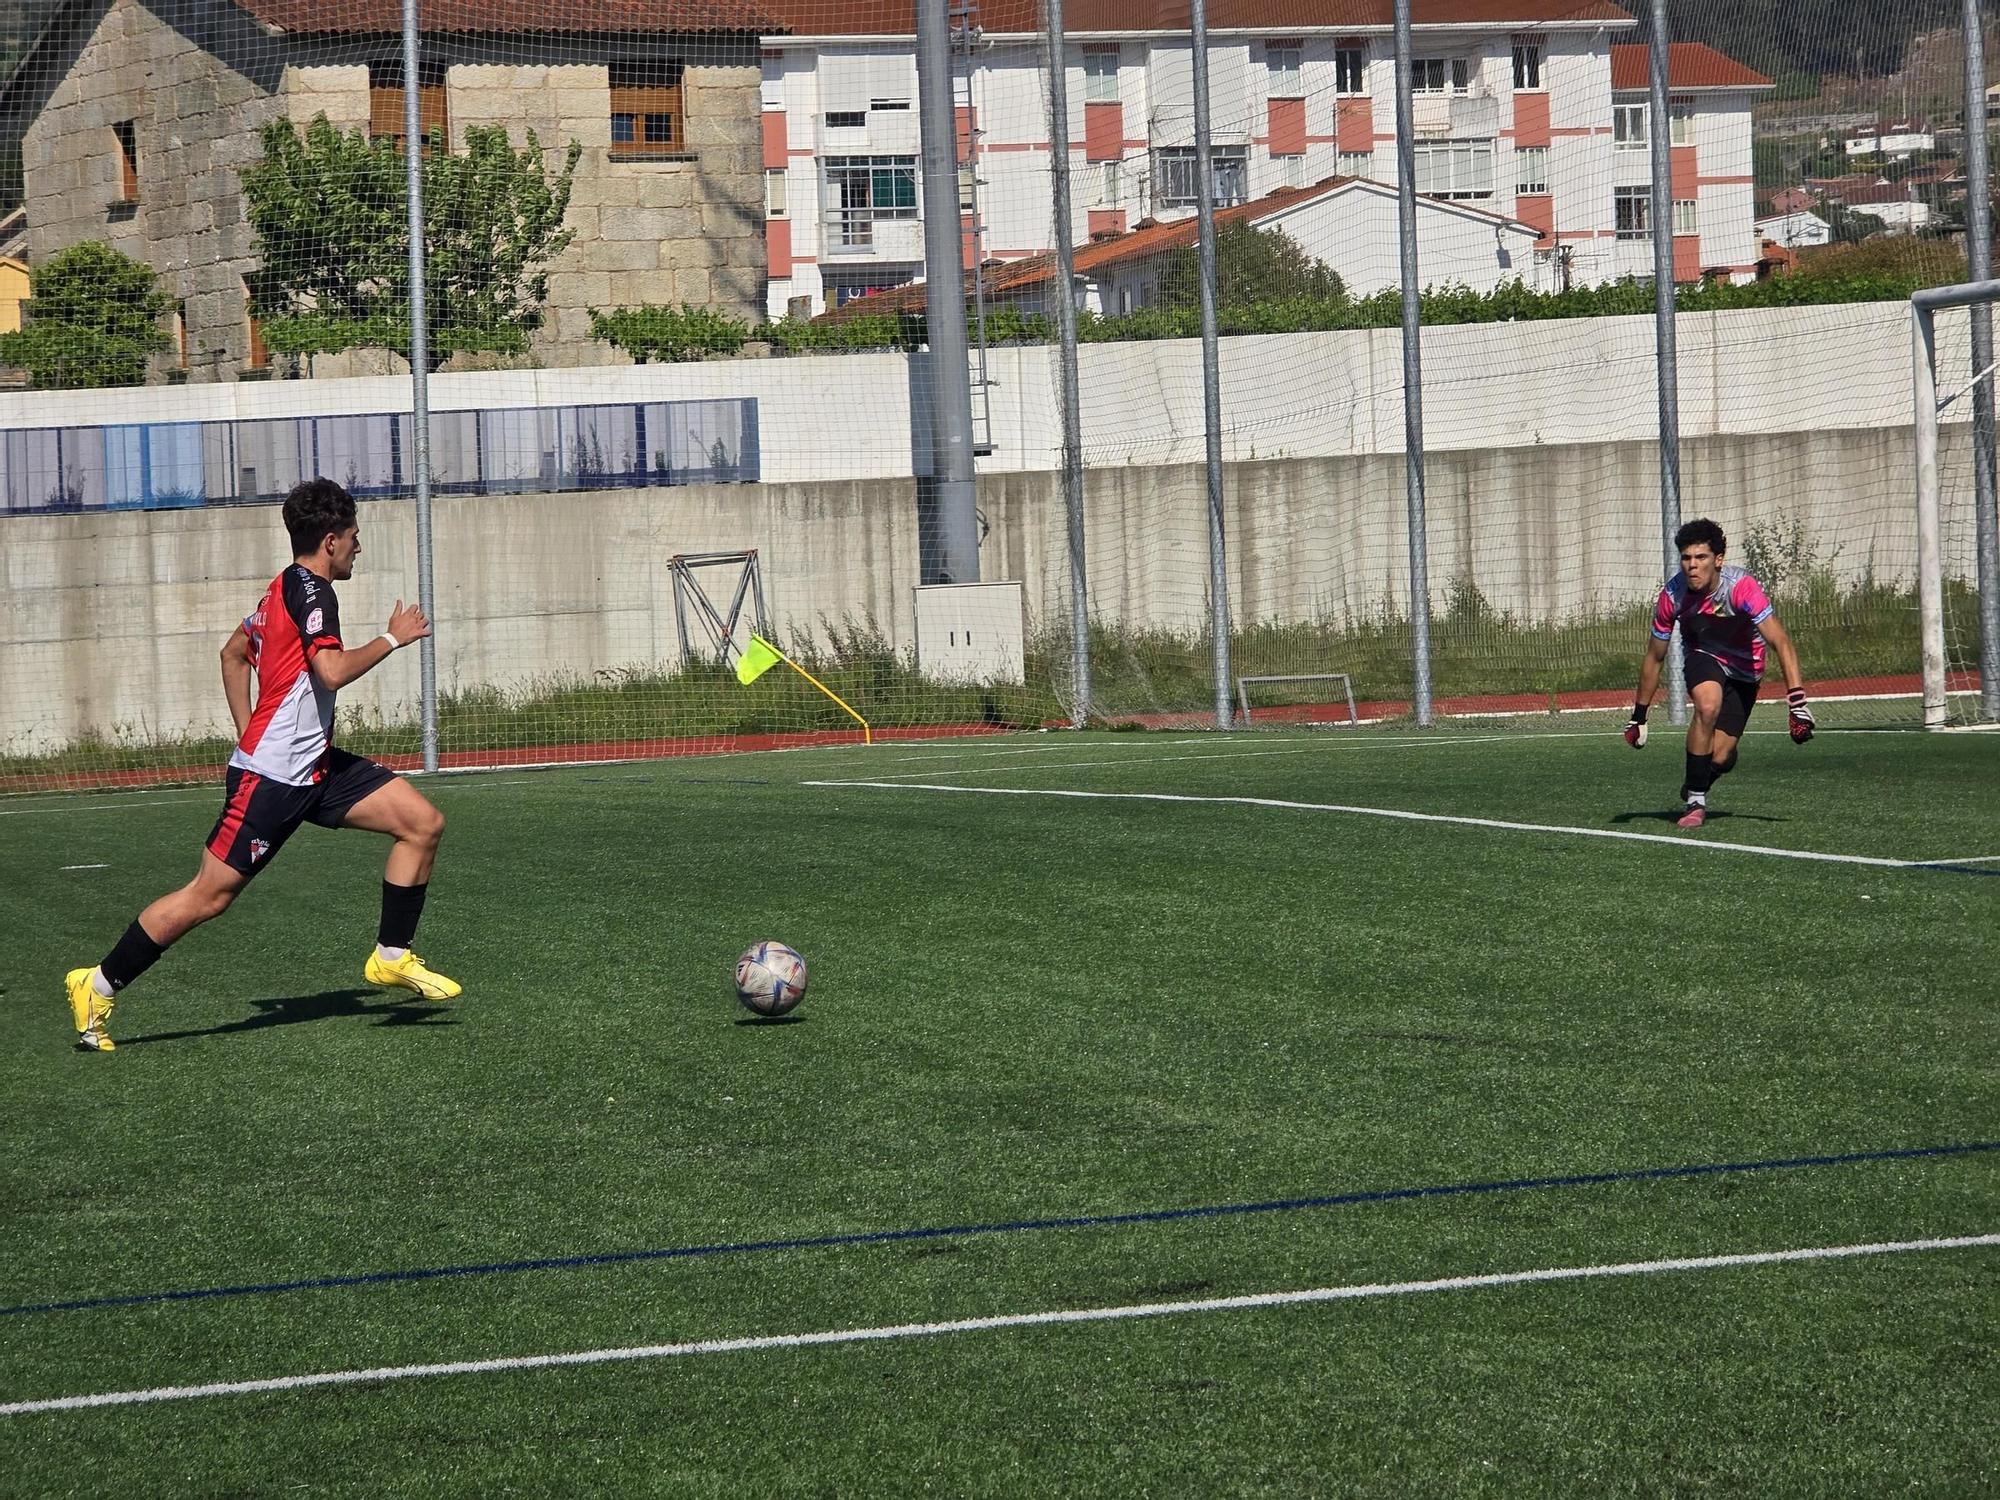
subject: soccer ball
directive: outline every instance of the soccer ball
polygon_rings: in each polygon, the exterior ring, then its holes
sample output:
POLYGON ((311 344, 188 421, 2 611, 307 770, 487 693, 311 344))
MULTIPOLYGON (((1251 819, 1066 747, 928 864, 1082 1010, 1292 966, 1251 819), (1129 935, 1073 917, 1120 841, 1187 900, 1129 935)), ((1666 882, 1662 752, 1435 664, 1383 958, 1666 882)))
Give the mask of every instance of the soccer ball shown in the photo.
POLYGON ((765 941, 752 946, 737 961, 734 973, 736 993, 742 1004, 759 1015, 774 1017, 788 1013, 803 1000, 807 985, 806 963, 796 951, 778 941, 765 941))

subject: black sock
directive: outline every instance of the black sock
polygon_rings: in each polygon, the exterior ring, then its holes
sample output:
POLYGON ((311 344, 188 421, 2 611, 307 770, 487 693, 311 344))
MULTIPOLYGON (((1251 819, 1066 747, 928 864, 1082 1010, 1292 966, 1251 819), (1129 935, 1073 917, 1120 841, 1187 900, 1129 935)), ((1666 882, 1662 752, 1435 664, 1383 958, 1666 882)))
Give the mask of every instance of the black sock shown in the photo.
POLYGON ((115 994, 142 975, 164 955, 166 949, 152 939, 135 918, 98 967, 115 994))
POLYGON ((425 902, 428 882, 411 886, 395 885, 385 880, 382 887, 381 917, 378 932, 378 943, 385 948, 408 949, 412 944, 425 902))
POLYGON ((1708 755, 1689 752, 1686 756, 1685 783, 1688 797, 1705 796, 1715 777, 1715 764, 1708 755))

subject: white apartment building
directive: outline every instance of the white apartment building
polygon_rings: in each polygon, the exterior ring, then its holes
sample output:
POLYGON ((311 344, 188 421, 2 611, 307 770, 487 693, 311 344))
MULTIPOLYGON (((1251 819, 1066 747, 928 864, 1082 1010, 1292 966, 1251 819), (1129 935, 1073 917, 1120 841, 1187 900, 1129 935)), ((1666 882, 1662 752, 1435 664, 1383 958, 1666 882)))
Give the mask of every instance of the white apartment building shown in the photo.
MULTIPOLYGON (((1443 0, 1419 12, 1413 97, 1417 192, 1535 230, 1529 256, 1499 257, 1533 286, 1579 285, 1652 274, 1646 48, 1618 41, 1636 22, 1610 0, 1443 0)), ((797 0, 790 32, 763 37, 762 110, 770 314, 815 313, 923 275, 913 13, 903 0, 876 5, 850 20, 822 0, 797 0)), ((1209 34, 1211 126, 1219 207, 1342 177, 1396 183, 1393 29, 1389 0, 1361 0, 1364 23, 1300 24, 1301 8, 1271 0, 1241 0, 1209 34)), ((1196 213, 1192 60, 1184 6, 1105 1, 1071 10, 1067 70, 1074 245, 1196 213)), ((1044 37, 1034 30, 1035 7, 1007 0, 1004 13, 989 4, 980 40, 960 57, 955 84, 962 225, 968 263, 1022 260, 1054 245, 1044 37)), ((1759 256, 1751 167, 1750 103, 1771 81, 1701 44, 1675 44, 1670 57, 1675 277, 1751 279, 1759 256)), ((1334 241, 1304 245, 1365 291, 1358 266, 1393 263, 1394 246, 1334 241)), ((1387 234, 1374 216, 1337 215, 1317 221, 1387 234)), ((1419 215, 1443 229, 1450 216, 1419 215)))

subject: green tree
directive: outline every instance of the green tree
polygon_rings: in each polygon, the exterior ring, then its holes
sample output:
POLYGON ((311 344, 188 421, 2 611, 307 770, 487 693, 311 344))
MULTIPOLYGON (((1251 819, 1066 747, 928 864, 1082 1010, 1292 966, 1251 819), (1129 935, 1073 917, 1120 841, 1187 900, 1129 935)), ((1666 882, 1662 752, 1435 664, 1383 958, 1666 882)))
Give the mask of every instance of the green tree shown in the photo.
MULTIPOLYGON (((1314 257, 1282 230, 1263 230, 1239 221, 1224 225, 1216 234, 1217 297, 1219 305, 1237 307, 1258 303, 1297 300, 1335 302, 1345 301, 1345 287, 1337 272, 1314 257)), ((1167 306, 1195 306, 1199 300, 1199 264, 1197 247, 1190 245, 1166 253, 1160 275, 1161 303, 1167 306)))
POLYGON ((36 389, 75 389, 143 384, 149 355, 168 349, 171 342, 159 322, 173 304, 157 287, 151 268, 103 243, 88 240, 56 254, 33 273, 33 296, 24 304, 25 326, 17 332, 0 335, 0 360, 27 371, 36 389))
MULTIPOLYGON (((337 130, 320 114, 300 133, 289 120, 274 121, 263 130, 264 158, 242 174, 247 216, 260 241, 261 267, 247 279, 266 344, 275 352, 306 355, 373 346, 411 357, 407 165, 396 142, 337 130)), ((467 127, 464 151, 452 154, 440 137, 427 144, 423 161, 426 308, 431 369, 458 352, 521 353, 542 321, 549 263, 569 245, 574 234, 563 227, 581 145, 572 140, 560 169, 550 172, 532 130, 523 149, 512 148, 504 127, 467 127)))

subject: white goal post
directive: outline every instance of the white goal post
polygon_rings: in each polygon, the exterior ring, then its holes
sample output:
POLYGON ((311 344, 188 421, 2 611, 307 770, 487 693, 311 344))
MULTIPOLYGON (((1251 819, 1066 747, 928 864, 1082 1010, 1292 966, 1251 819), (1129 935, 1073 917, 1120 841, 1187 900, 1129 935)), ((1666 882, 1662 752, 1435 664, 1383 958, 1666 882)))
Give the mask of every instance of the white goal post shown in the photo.
MULTIPOLYGON (((1990 393, 1996 366, 1991 361, 1962 387, 1940 401, 1937 386, 1935 320, 1936 310, 2000 301, 2000 280, 1987 280, 1921 290, 1911 296, 1919 590, 1924 727, 1944 728, 1948 717, 1938 450, 1939 419, 1943 410, 1984 383, 1990 393)), ((2000 721, 2000 535, 2000 518, 1994 515, 1991 492, 1977 499, 1977 571, 1980 623, 1980 719, 2000 721)), ((1989 426, 1975 433, 1975 443, 1992 442, 1989 426)))

